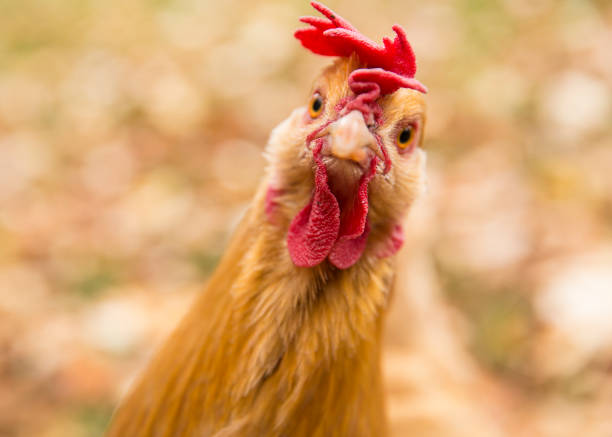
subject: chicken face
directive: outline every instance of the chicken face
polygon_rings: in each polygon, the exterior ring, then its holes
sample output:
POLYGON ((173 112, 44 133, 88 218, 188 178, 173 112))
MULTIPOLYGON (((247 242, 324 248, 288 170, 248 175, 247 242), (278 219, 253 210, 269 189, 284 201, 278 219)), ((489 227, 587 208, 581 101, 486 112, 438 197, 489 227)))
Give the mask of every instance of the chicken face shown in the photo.
POLYGON ((401 243, 398 226, 402 216, 422 185, 425 154, 420 147, 425 119, 423 98, 418 91, 403 88, 365 104, 349 85, 351 73, 360 67, 357 55, 339 60, 323 72, 314 84, 307 106, 298 109, 273 132, 267 151, 269 163, 270 181, 267 211, 272 212, 269 217, 287 225, 287 246, 293 262, 299 267, 313 267, 327 259, 338 268, 348 268, 357 262, 366 251, 377 256, 388 256, 395 252, 401 243))
POLYGON ((289 220, 286 241, 291 260, 299 267, 314 267, 327 260, 337 268, 346 269, 355 264, 367 251, 382 258, 396 252, 402 244, 400 218, 418 190, 424 155, 420 148, 424 123, 424 105, 420 93, 426 93, 426 87, 414 78, 416 71, 416 59, 402 27, 392 26, 396 36, 393 40, 385 37, 382 45, 377 45, 358 32, 351 24, 320 3, 313 1, 311 5, 325 17, 301 17, 309 27, 297 30, 294 35, 306 48, 319 55, 334 56, 342 58, 324 71, 315 84, 307 107, 296 110, 291 117, 273 132, 268 150, 270 165, 270 181, 266 197, 265 210, 271 222, 282 223, 282 219, 289 220))

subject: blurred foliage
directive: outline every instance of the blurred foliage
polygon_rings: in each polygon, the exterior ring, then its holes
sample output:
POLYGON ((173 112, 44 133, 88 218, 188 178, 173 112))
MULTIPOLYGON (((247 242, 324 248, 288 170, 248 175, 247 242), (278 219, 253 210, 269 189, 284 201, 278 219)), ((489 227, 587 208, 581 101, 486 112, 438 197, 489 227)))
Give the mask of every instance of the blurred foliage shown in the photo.
POLYGON ((517 383, 529 386, 535 382, 529 380, 530 375, 528 366, 529 360, 529 337, 534 329, 534 316, 532 307, 524 292, 518 288, 521 284, 505 284, 497 290, 484 283, 480 283, 477 276, 462 275, 462 272, 452 272, 441 270, 439 274, 443 285, 453 303, 468 315, 470 322, 473 352, 478 358, 498 372, 502 372, 513 379, 517 383))
POLYGON ((85 437, 94 437, 102 435, 112 414, 113 406, 109 405, 100 405, 96 404, 91 406, 83 406, 78 409, 76 415, 76 422, 81 425, 83 429, 82 434, 85 437))
POLYGON ((75 291, 84 297, 89 298, 98 297, 100 293, 116 284, 118 281, 117 275, 112 268, 103 265, 99 265, 88 271, 83 272, 83 276, 77 280, 74 286, 75 291))

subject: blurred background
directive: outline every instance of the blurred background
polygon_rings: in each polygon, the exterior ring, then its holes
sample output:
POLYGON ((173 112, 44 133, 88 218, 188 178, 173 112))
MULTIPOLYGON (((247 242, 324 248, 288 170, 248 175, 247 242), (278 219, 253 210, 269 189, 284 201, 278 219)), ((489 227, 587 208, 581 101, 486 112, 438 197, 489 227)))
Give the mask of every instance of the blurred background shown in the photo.
MULTIPOLYGON (((0 436, 100 436, 117 400, 202 287, 221 256, 233 228, 248 204, 263 171, 262 151, 269 131, 295 107, 306 103, 312 79, 329 60, 307 53, 292 36, 299 16, 313 13, 306 1, 108 0, 0 0, 0 436)), ((420 65, 417 77, 430 88, 426 145, 429 157, 429 189, 407 218, 408 241, 400 255, 398 289, 388 323, 385 362, 392 435, 447 436, 611 437, 612 428, 612 3, 607 0, 385 0, 329 0, 327 4, 376 41, 391 33, 391 23, 401 23, 406 29, 420 65)))

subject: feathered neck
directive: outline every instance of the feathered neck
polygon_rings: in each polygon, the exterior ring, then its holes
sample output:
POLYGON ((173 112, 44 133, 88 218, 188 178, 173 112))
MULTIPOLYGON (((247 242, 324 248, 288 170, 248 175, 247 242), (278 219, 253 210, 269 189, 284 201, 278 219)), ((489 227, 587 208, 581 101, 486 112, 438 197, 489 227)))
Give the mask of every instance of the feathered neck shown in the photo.
POLYGON ((384 401, 380 368, 380 349, 383 315, 394 274, 389 259, 374 258, 361 261, 350 269, 342 270, 324 264, 315 268, 297 268, 289 258, 282 233, 265 220, 265 185, 259 191, 254 203, 237 230, 220 264, 208 285, 162 350, 157 355, 116 414, 108 437, 130 436, 139 437, 180 435, 187 437, 214 435, 221 430, 233 430, 232 435, 288 435, 299 437, 333 435, 385 435, 384 401))

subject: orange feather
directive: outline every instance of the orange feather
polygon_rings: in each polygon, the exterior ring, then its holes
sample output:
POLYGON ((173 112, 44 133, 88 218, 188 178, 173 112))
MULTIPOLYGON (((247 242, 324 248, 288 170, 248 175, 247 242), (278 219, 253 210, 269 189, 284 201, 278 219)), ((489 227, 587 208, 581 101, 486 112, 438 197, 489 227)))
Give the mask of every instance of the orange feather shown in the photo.
MULTIPOLYGON (((310 198, 313 185, 312 162, 303 140, 317 122, 308 120, 308 108, 299 108, 272 133, 266 152, 269 164, 266 176, 212 278, 189 312, 137 381, 113 418, 107 437, 290 436, 294 437, 337 436, 385 436, 386 428, 380 360, 383 319, 394 277, 392 258, 380 258, 376 253, 421 188, 424 154, 418 147, 410 157, 400 156, 391 142, 389 148, 394 164, 389 174, 377 175, 371 184, 369 218, 372 228, 364 254, 354 266, 342 271, 326 261, 313 268, 297 268, 290 259, 285 240, 289 222, 310 198), (266 209, 266 193, 269 186, 281 187, 274 220, 269 220, 266 209)), ((394 126, 404 119, 424 121, 424 107, 419 92, 401 89, 381 101, 386 124, 380 128, 388 141, 395 141, 394 126)), ((348 95, 347 76, 360 65, 356 57, 338 61, 323 72, 313 88, 327 97, 325 114, 332 113, 335 103, 348 95)))

